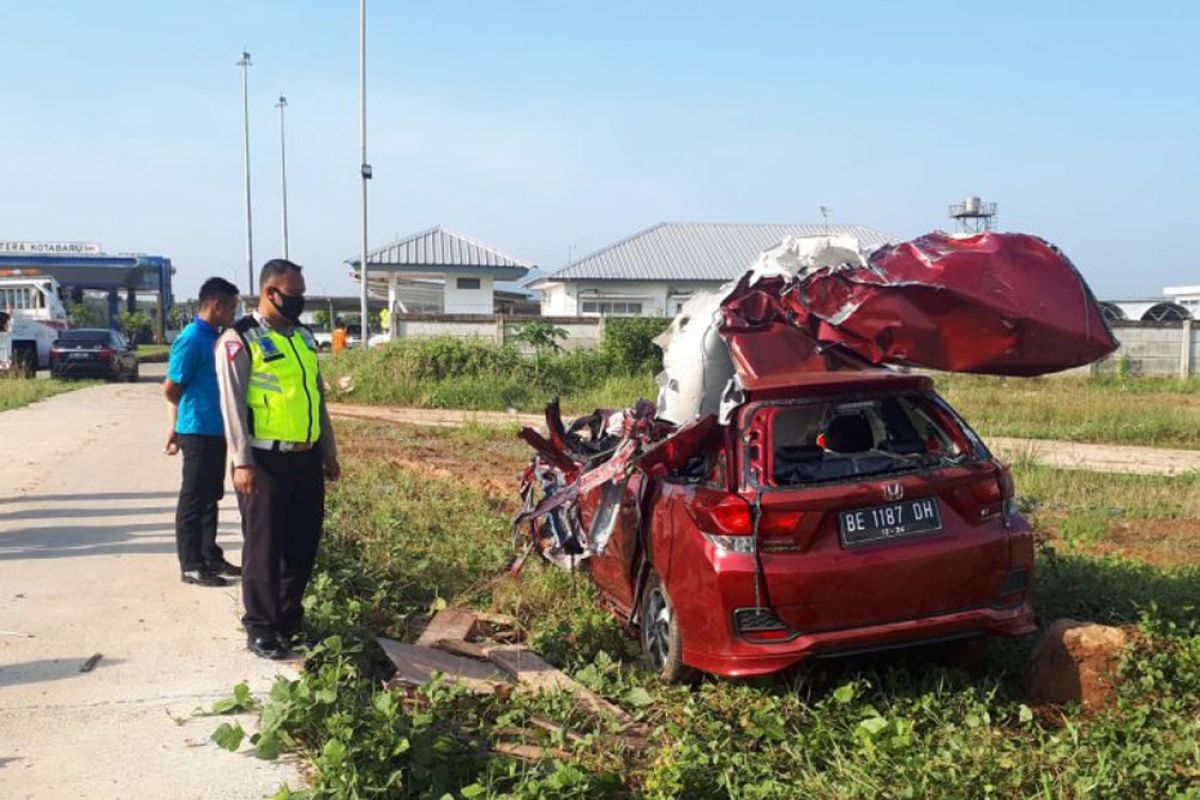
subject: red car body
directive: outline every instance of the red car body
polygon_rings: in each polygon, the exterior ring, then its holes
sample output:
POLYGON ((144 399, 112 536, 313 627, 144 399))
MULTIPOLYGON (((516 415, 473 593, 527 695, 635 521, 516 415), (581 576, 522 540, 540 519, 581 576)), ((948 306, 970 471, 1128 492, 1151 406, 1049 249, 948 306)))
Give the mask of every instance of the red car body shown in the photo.
POLYGON ((1007 469, 923 376, 894 371, 881 365, 1016 376, 1037 375, 1087 364, 1115 350, 1116 342, 1083 278, 1060 251, 1035 236, 990 233, 958 238, 936 233, 865 254, 833 239, 785 240, 719 294, 693 297, 657 342, 665 352, 659 399, 622 412, 598 412, 564 427, 554 403, 547 410, 548 439, 529 428, 520 434, 537 452, 521 486, 525 508, 515 525, 527 528, 530 546, 561 566, 586 566, 607 603, 640 634, 651 665, 667 680, 681 679, 688 667, 731 677, 770 673, 811 657, 844 654, 989 634, 1018 635, 1033 632, 1033 546, 1030 525, 1014 508, 1012 479, 1007 469))
MULTIPOLYGON (((722 676, 753 676, 781 670, 807 658, 876 650, 987 634, 1020 635, 1034 631, 1032 596, 1033 550, 1031 526, 1012 507, 1012 483, 1007 470, 933 392, 928 378, 881 372, 855 372, 852 376, 810 374, 802 384, 760 399, 751 393, 731 425, 714 427, 692 458, 701 457, 711 464, 700 480, 635 473, 624 487, 614 528, 605 548, 587 561, 596 586, 621 619, 640 622, 646 576, 652 570, 670 602, 682 642, 683 664, 722 676), (770 479, 773 447, 753 444, 769 441, 780 412, 797 404, 846 400, 857 402, 898 396, 923 398, 947 415, 939 422, 963 452, 960 463, 929 469, 915 468, 800 486, 780 486, 770 479), (940 529, 848 547, 840 532, 840 513, 887 507, 899 500, 936 502, 941 522, 940 529), (714 544, 711 535, 750 540, 755 506, 762 508, 756 552, 737 551, 714 544)), ((603 485, 579 497, 583 528, 591 530, 607 489, 603 485)))

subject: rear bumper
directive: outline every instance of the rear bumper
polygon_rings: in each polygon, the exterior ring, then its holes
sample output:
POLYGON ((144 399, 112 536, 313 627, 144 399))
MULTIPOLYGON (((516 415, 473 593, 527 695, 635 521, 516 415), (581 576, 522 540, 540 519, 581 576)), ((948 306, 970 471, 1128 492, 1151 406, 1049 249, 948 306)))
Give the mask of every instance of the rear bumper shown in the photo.
POLYGON ((727 677, 747 677, 773 673, 810 658, 911 646, 984 634, 1007 636, 1020 636, 1036 631, 1031 598, 1027 596, 1021 604, 1010 608, 979 608, 869 626, 800 635, 790 641, 770 644, 754 644, 738 638, 731 638, 723 653, 710 653, 683 645, 683 659, 687 664, 703 671, 727 677))
POLYGON ((67 362, 56 362, 51 368, 52 376, 64 378, 103 378, 114 377, 120 374, 119 365, 115 362, 67 362))

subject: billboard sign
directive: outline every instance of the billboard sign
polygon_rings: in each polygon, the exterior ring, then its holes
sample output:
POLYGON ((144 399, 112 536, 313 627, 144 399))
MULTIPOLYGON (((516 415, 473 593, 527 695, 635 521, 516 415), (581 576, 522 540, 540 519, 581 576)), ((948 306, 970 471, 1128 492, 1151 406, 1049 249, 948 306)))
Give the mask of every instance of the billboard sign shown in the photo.
POLYGON ((73 242, 67 241, 61 242, 39 241, 14 241, 0 240, 0 255, 51 255, 76 256, 97 255, 103 252, 100 244, 92 242, 73 242))

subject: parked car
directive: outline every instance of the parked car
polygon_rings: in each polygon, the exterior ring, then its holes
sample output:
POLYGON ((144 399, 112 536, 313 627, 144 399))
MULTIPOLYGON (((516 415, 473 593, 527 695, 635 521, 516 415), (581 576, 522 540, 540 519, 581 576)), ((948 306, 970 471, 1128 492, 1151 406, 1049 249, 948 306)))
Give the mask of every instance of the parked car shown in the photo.
POLYGON ((139 364, 136 347, 128 342, 120 332, 106 329, 89 329, 81 328, 62 331, 50 351, 51 376, 55 378, 99 378, 136 382, 139 377, 139 364))

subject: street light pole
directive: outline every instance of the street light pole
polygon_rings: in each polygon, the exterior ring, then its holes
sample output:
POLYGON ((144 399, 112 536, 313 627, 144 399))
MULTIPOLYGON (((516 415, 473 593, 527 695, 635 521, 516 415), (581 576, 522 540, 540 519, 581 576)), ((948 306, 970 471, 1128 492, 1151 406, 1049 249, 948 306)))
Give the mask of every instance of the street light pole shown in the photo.
POLYGON ((275 107, 279 109, 280 115, 281 170, 282 194, 282 223, 283 245, 283 256, 285 260, 289 258, 288 225, 287 182, 286 159, 285 112, 287 105, 287 98, 281 94, 275 107))
POLYGON ((246 229, 246 244, 248 279, 248 293, 254 295, 254 267, 252 229, 250 152, 248 101, 248 69, 252 64, 249 52, 243 51, 241 59, 236 63, 243 68, 243 100, 244 146, 245 193, 246 229))
POLYGON ((359 273, 360 281, 362 347, 366 348, 369 340, 368 283, 367 263, 368 253, 368 182, 372 176, 372 169, 367 159, 366 75, 366 0, 360 0, 360 60, 359 67, 361 155, 360 171, 362 200, 362 232, 359 273))

